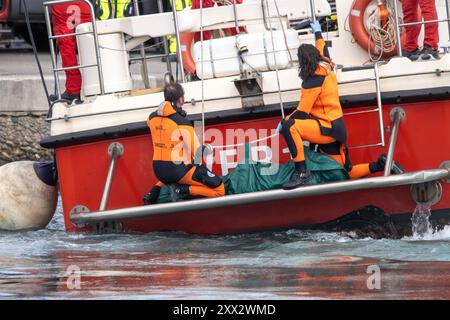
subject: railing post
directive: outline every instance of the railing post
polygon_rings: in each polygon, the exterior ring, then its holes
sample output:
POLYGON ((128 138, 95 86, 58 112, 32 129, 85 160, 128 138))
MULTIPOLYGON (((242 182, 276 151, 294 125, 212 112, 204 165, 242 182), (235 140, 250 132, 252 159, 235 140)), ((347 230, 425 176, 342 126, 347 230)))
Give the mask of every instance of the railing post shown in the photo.
POLYGON ((379 117, 380 132, 381 138, 381 146, 385 146, 384 128, 383 115, 382 99, 381 92, 380 80, 379 69, 379 64, 378 62, 374 64, 375 81, 376 87, 377 104, 379 117))
MULTIPOLYGON (((96 22, 96 18, 94 6, 89 0, 81 0, 84 2, 90 7, 91 15, 92 19, 91 26, 92 24, 94 43, 95 47, 96 57, 98 67, 98 71, 100 86, 100 90, 102 95, 105 94, 104 80, 103 76, 101 58, 100 50, 99 45, 97 29, 96 22)), ((75 2, 72 0, 68 1, 61 1, 64 2, 75 2)))
POLYGON ((393 160, 398 133, 399 126, 402 121, 403 121, 405 116, 405 112, 402 108, 398 107, 396 107, 392 109, 390 114, 393 125, 391 137, 390 139, 388 152, 384 171, 384 176, 389 176, 392 168, 393 160))
POLYGON ((448 18, 447 25, 448 23, 448 28, 449 44, 450 42, 450 6, 449 2, 450 0, 445 0, 446 6, 447 20, 448 18))
MULTIPOLYGON (((140 51, 142 62, 142 70, 141 68, 144 85, 146 89, 150 88, 149 77, 147 63, 145 48, 144 44, 140 44, 140 51)), ((134 8, 137 17, 140 15, 138 0, 133 0, 134 8)))
POLYGON ((310 2, 311 16, 312 22, 316 22, 315 6, 315 0, 310 0, 310 2))
POLYGON ((398 17, 399 19, 398 6, 397 0, 393 0, 394 12, 394 23, 396 42, 397 50, 397 54, 400 58, 402 55, 402 50, 401 37, 399 24, 398 17))
POLYGON ((185 77, 183 60, 182 55, 182 48, 181 44, 179 28, 177 12, 176 7, 176 1, 172 0, 172 9, 174 21, 175 33, 177 44, 177 51, 178 65, 180 69, 181 81, 181 82, 185 82, 185 77))
MULTIPOLYGON (((162 37, 163 41, 164 52, 166 57, 166 61, 167 71, 168 72, 171 74, 172 74, 172 66, 170 60, 168 43, 167 42, 167 37, 162 37)), ((163 13, 164 11, 162 0, 157 0, 158 9, 159 13, 163 13)))
POLYGON ((118 157, 123 156, 124 149, 122 145, 117 142, 111 143, 108 149, 108 153, 111 158, 103 193, 102 196, 99 211, 105 211, 109 198, 112 183, 116 164, 118 157))
MULTIPOLYGON (((98 72, 101 95, 105 93, 104 81, 103 77, 101 60, 96 23, 96 17, 94 7, 92 3, 88 0, 54 0, 52 1, 47 1, 43 3, 45 10, 46 21, 49 37, 51 54, 52 56, 52 63, 54 68, 53 72, 57 73, 56 68, 56 55, 53 42, 50 17, 48 7, 57 4, 69 3, 79 1, 83 2, 89 6, 92 19, 91 23, 92 27, 92 30, 94 41, 98 72)), ((58 99, 60 99, 61 95, 58 75, 56 75, 55 79, 57 86, 58 95, 58 99)), ((72 36, 77 36, 75 28, 75 34, 62 35, 60 38, 72 36)), ((68 68, 63 68, 59 71, 68 70, 68 68)), ((83 68, 79 65, 76 69, 83 68)))
POLYGON ((53 70, 54 75, 54 79, 56 86, 57 93, 58 99, 59 101, 61 98, 61 90, 60 86, 59 75, 57 71, 55 71, 57 67, 56 53, 55 48, 54 40, 51 38, 53 35, 51 24, 50 15, 48 6, 44 5, 44 9, 46 22, 47 29, 49 37, 50 52, 51 54, 53 70))

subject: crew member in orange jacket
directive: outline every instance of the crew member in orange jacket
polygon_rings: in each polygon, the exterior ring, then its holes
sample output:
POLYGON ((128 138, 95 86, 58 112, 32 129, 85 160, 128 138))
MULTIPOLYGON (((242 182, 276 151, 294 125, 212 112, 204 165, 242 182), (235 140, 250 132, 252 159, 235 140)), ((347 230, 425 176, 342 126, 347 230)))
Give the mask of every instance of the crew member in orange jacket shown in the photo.
MULTIPOLYGON (((316 38, 316 47, 309 44, 304 44, 299 47, 298 54, 300 69, 299 75, 302 80, 301 99, 296 110, 280 123, 278 128, 286 141, 295 165, 295 172, 291 179, 284 185, 284 189, 293 189, 308 183, 312 180, 312 175, 306 166, 303 145, 304 140, 317 145, 320 152, 329 156, 345 167, 352 179, 364 177, 376 172, 383 171, 386 160, 384 154, 375 162, 352 166, 347 149, 347 134, 339 98, 337 78, 325 42, 322 37, 320 22, 310 24, 316 38)), ((396 162, 393 167, 394 173, 399 173, 403 170, 396 162)))
MULTIPOLYGON (((90 11, 89 5, 84 2, 79 1, 75 2, 51 5, 51 11, 53 26, 53 31, 55 35, 61 35, 75 33, 75 29, 78 24, 92 21, 90 11)), ((57 43, 60 53, 62 61, 62 65, 64 68, 78 65, 76 50, 76 40, 74 36, 70 37, 57 38, 57 43)), ((72 101, 76 99, 80 100, 81 85, 82 81, 79 69, 65 70, 66 78, 65 90, 62 94, 60 98, 72 101)), ((51 95, 50 99, 53 101, 57 99, 57 95, 51 95)))
POLYGON ((167 84, 164 90, 164 101, 155 112, 150 115, 147 123, 150 129, 153 142, 153 170, 159 181, 144 198, 144 203, 148 204, 156 202, 163 184, 169 185, 171 196, 173 201, 183 200, 195 197, 216 197, 225 195, 225 189, 221 178, 215 175, 201 164, 202 153, 209 148, 201 146, 192 123, 186 118, 186 114, 182 107, 184 103, 184 89, 179 83, 167 84))

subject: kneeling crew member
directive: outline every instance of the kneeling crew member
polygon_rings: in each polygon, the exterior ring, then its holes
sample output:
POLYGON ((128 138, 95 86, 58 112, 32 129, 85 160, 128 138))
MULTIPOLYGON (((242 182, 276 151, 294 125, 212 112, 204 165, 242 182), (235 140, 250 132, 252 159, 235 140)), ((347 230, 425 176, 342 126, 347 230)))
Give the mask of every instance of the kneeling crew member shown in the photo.
POLYGON ((149 116, 147 123, 151 131, 153 143, 153 170, 159 181, 148 195, 149 204, 156 201, 163 183, 169 185, 173 202, 175 201, 197 197, 216 197, 225 195, 225 189, 221 178, 208 170, 201 162, 202 154, 205 148, 201 146, 191 121, 186 118, 186 114, 182 107, 184 103, 184 89, 179 83, 173 83, 166 86, 164 90, 165 101, 160 105, 158 109, 149 116))
MULTIPOLYGON (((333 69, 333 64, 330 58, 326 44, 322 37, 320 23, 316 22, 310 25, 316 37, 316 47, 309 44, 302 44, 298 50, 298 57, 300 69, 299 75, 302 80, 301 99, 296 110, 280 123, 278 128, 286 141, 295 165, 295 172, 291 179, 282 188, 287 189, 293 189, 308 183, 312 180, 312 175, 306 166, 303 145, 303 140, 316 144, 321 152, 331 157, 343 166, 348 172, 352 180, 359 178, 384 170, 385 156, 381 156, 376 162, 352 166, 346 145, 347 139, 347 134, 338 92, 338 84, 336 75, 333 69)), ((398 164, 394 164, 393 169, 394 173, 400 173, 400 168, 398 164)))

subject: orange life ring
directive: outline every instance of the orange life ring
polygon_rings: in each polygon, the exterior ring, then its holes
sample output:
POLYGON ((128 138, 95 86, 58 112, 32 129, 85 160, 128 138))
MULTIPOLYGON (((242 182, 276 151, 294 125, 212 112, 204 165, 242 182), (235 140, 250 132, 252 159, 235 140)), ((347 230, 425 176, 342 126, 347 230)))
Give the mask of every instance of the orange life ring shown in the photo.
MULTIPOLYGON (((368 50, 370 42, 370 52, 375 55, 375 43, 369 41, 369 34, 366 28, 364 18, 364 14, 367 8, 374 0, 355 0, 350 10, 349 19, 349 23, 350 29, 355 40, 360 46, 366 50, 368 50)), ((393 56, 397 54, 397 50, 388 53, 384 53, 382 57, 387 58, 393 56)), ((403 46, 406 41, 406 33, 404 30, 401 34, 401 42, 403 46)), ((422 17, 420 9, 418 8, 419 15, 420 19, 422 17)))
POLYGON ((181 47, 183 63, 184 70, 188 73, 191 73, 193 76, 196 72, 196 68, 194 60, 192 56, 192 52, 191 52, 194 39, 195 33, 181 33, 180 36, 181 47))

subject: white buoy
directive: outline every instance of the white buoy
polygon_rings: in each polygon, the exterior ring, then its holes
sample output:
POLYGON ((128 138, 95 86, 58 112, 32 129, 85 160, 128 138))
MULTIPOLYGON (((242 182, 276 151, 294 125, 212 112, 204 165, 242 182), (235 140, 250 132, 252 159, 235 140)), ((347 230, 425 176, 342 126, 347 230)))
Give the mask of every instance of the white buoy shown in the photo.
MULTIPOLYGON (((50 184, 55 184, 53 179, 48 179, 47 183, 43 182, 39 177, 35 168, 39 164, 31 161, 19 161, 6 164, 0 167, 0 230, 6 230, 15 231, 31 229, 40 229, 46 227, 52 218, 56 209, 57 201, 57 187, 50 184)), ((38 170, 41 174, 43 170, 38 170)), ((50 171, 47 167, 45 170, 50 171)), ((48 175, 49 172, 44 172, 48 175)))

